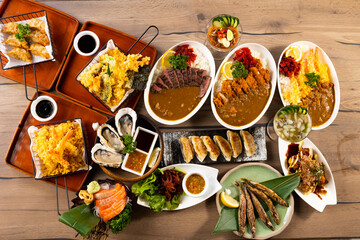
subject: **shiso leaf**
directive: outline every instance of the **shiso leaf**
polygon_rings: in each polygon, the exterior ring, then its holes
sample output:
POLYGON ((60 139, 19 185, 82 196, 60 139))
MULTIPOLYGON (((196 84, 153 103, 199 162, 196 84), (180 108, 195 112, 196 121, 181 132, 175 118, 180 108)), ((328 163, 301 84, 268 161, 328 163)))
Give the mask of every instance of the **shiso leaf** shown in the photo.
MULTIPOLYGON (((275 191, 278 195, 284 199, 286 199, 291 193, 299 184, 300 180, 300 173, 295 173, 289 175, 276 178, 266 181, 260 183, 265 186, 275 191)), ((238 231, 238 218, 237 216, 238 212, 236 208, 228 208, 224 206, 221 211, 219 219, 212 233, 213 234, 230 231, 238 231)), ((268 207, 264 204, 265 206, 268 207)))
POLYGON ((60 216, 59 221, 73 228, 74 229, 84 237, 86 237, 99 222, 100 218, 96 216, 94 216, 91 212, 90 206, 84 204, 79 206, 78 206, 69 210, 69 211, 65 212, 60 216))

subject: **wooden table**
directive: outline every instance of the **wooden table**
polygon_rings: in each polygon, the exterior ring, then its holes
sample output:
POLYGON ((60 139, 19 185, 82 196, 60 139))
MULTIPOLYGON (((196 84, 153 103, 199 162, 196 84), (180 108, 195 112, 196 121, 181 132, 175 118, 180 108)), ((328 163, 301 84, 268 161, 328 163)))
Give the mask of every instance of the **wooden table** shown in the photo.
MULTIPOLYGON (((268 48, 277 62, 282 50, 291 43, 300 40, 312 41, 322 47, 333 61, 340 81, 341 91, 341 102, 339 114, 333 124, 324 130, 311 132, 309 137, 323 153, 331 168, 336 182, 338 203, 334 206, 327 206, 324 212, 320 213, 310 207, 295 194, 295 213, 289 226, 277 238, 327 238, 360 237, 360 229, 358 225, 360 218, 360 164, 359 160, 360 148, 360 104, 358 96, 360 89, 360 29, 359 25, 360 7, 359 1, 298 1, 204 1, 184 1, 164 0, 140 1, 125 0, 121 1, 100 0, 88 1, 40 1, 75 17, 81 22, 94 21, 122 31, 134 36, 139 36, 149 24, 159 26, 160 34, 153 44, 159 51, 158 57, 175 43, 185 40, 195 40, 203 42, 205 38, 204 31, 205 26, 211 17, 220 13, 228 13, 239 17, 244 31, 241 43, 253 42, 261 44, 268 48)), ((75 231, 59 222, 56 207, 55 188, 51 185, 34 179, 7 166, 1 160, 0 165, 0 239, 8 239, 75 238, 75 231)), ((214 196, 205 202, 185 210, 170 212, 154 213, 148 209, 135 205, 131 223, 120 236, 111 235, 110 239, 120 238, 127 239, 237 239, 232 232, 210 235, 219 217, 217 213, 214 196)), ((4 159, 16 127, 28 103, 24 95, 24 86, 0 76, 0 158, 4 159)), ((190 120, 175 128, 193 128, 219 125, 211 113, 209 99, 199 112, 190 120)), ((281 171, 276 143, 267 138, 268 158, 266 163, 281 171)), ((269 109, 258 124, 264 126, 282 104, 277 90, 269 109)), ((219 164, 220 178, 229 170, 239 164, 219 164)), ((99 177, 105 177, 99 168, 95 167, 90 173, 88 180, 99 177)), ((65 191, 60 189, 60 199, 64 199, 61 205, 61 212, 66 210, 65 191)), ((142 99, 136 107, 137 112, 147 114, 142 99)), ((163 130, 172 130, 162 126, 163 130)))

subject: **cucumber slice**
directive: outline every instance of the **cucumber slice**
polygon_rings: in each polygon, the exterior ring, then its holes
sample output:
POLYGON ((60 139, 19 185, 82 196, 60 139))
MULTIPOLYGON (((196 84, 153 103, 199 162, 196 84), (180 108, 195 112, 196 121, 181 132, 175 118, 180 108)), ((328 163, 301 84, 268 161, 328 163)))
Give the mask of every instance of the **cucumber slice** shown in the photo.
POLYGON ((238 18, 234 18, 235 22, 234 21, 233 27, 236 28, 237 27, 239 23, 239 19, 238 18))
POLYGON ((228 24, 227 26, 231 26, 231 22, 232 18, 231 16, 227 16, 228 24))
POLYGON ((231 17, 231 22, 230 26, 234 26, 235 20, 235 18, 233 17, 231 17))
POLYGON ((219 21, 213 21, 212 26, 213 24, 213 26, 218 28, 223 27, 223 23, 219 21))
POLYGON ((228 20, 225 14, 222 18, 223 23, 224 21, 224 26, 228 26, 228 20))

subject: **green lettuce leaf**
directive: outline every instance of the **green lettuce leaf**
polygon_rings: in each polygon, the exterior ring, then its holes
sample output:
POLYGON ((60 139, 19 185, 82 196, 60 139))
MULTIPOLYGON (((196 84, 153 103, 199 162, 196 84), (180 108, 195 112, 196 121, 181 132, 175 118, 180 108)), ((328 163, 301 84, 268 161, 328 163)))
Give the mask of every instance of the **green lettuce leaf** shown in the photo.
POLYGON ((91 212, 90 206, 84 204, 79 206, 78 206, 69 210, 69 211, 65 212, 60 216, 59 221, 73 228, 74 229, 84 237, 86 237, 99 222, 100 218, 96 216, 94 216, 91 212))
POLYGON ((154 195, 150 196, 149 202, 149 206, 153 211, 158 212, 162 211, 165 206, 166 201, 165 200, 166 197, 164 195, 156 194, 158 195, 154 195))
POLYGON ((132 208, 130 204, 127 204, 122 212, 118 215, 107 222, 108 225, 109 223, 111 230, 112 228, 112 232, 116 234, 120 233, 126 226, 130 224, 132 208))
MULTIPOLYGON (((284 199, 288 197, 295 188, 299 185, 300 179, 300 173, 295 173, 290 175, 289 175, 269 180, 261 183, 266 186, 275 191, 278 195, 284 199)), ((237 215, 238 213, 237 209, 231 208, 223 207, 218 221, 213 231, 213 234, 230 231, 238 231, 238 219, 237 215)), ((266 205, 262 203, 263 207, 267 209, 266 205)))

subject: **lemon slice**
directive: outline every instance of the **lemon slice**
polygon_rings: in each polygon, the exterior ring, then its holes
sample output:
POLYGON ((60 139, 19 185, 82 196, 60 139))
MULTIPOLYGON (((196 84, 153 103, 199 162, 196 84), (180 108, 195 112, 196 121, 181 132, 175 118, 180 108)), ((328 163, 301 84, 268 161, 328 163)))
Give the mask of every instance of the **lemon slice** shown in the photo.
POLYGON ((170 64, 168 60, 171 55, 172 57, 175 53, 175 51, 173 50, 169 50, 167 51, 163 54, 161 62, 163 70, 164 69, 170 68, 170 64))
POLYGON ((235 208, 239 207, 239 202, 235 199, 233 198, 225 192, 222 192, 220 196, 221 202, 226 206, 230 208, 235 208))
POLYGON ((233 63, 232 61, 227 61, 229 62, 225 62, 222 67, 222 72, 224 76, 227 80, 232 80, 233 78, 231 67, 233 63))
POLYGON ((300 61, 302 59, 302 55, 303 55, 302 51, 300 47, 296 45, 292 45, 292 47, 291 45, 287 51, 286 50, 285 56, 288 57, 293 57, 295 61, 300 61))
POLYGON ((234 36, 232 31, 229 29, 227 31, 227 40, 229 41, 233 40, 234 36))
POLYGON ((150 168, 154 167, 155 164, 160 152, 160 148, 158 147, 154 149, 151 154, 148 162, 148 167, 150 168))

